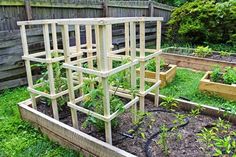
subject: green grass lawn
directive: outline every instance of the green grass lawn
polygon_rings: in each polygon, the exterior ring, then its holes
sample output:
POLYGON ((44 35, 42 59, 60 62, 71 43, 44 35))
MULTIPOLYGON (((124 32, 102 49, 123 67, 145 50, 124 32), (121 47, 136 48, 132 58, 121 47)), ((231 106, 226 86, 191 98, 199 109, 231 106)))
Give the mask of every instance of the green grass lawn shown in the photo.
POLYGON ((217 107, 223 108, 231 111, 235 113, 236 113, 236 102, 230 102, 216 96, 210 96, 207 94, 203 93, 198 90, 199 80, 203 77, 204 73, 202 72, 194 72, 190 70, 186 69, 179 69, 178 67, 176 76, 174 80, 164 88, 160 90, 161 95, 171 96, 177 98, 181 96, 187 98, 192 101, 201 104, 206 104, 217 107))
POLYGON ((61 147, 55 143, 51 142, 45 137, 36 129, 33 128, 29 123, 23 122, 20 118, 17 103, 26 99, 30 97, 25 87, 21 88, 6 91, 0 94, 0 157, 58 157, 70 157, 83 156, 75 152, 61 147))
MULTIPOLYGON (((18 110, 17 103, 26 99, 30 97, 25 87, 15 89, 6 91, 0 94, 0 157, 18 157, 22 156, 27 157, 52 157, 59 156, 66 157, 83 156, 71 150, 69 150, 61 147, 55 143, 51 142, 45 137, 37 130, 32 127, 29 123, 24 122, 20 119, 18 110)), ((177 69, 177 74, 173 82, 161 90, 161 94, 177 98, 180 96, 186 97, 192 101, 202 104, 208 104, 213 106, 225 108, 229 109, 234 112, 236 112, 236 102, 231 102, 223 100, 223 99, 206 95, 198 91, 198 84, 204 73, 200 72, 194 72, 190 70, 184 69, 177 69)))

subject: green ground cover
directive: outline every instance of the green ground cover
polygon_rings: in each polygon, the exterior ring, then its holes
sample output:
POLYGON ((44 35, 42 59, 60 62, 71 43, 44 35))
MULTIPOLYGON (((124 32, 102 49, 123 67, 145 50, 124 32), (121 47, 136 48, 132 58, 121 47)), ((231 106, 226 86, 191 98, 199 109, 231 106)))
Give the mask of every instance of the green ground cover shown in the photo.
POLYGON ((160 90, 161 95, 171 96, 176 98, 183 97, 187 98, 192 101, 201 104, 207 104, 211 106, 222 108, 229 110, 235 113, 236 113, 236 102, 228 101, 225 100, 216 96, 209 95, 205 93, 200 92, 198 89, 199 82, 202 77, 203 77, 204 73, 202 72, 194 72, 190 70, 186 69, 182 69, 178 68, 176 76, 174 80, 164 88, 160 90))
POLYGON ((58 157, 72 157, 83 156, 75 152, 61 147, 57 143, 51 142, 36 129, 34 129, 29 123, 21 121, 19 114, 17 103, 26 99, 30 97, 25 87, 17 88, 12 90, 8 90, 0 93, 0 157, 58 157))

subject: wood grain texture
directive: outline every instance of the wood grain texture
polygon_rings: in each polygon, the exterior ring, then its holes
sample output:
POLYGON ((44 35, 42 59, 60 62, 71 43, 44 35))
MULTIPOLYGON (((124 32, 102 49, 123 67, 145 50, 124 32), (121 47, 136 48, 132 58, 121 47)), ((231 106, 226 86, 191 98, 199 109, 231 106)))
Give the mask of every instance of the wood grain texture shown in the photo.
POLYGON ((236 85, 231 85, 220 83, 218 83, 210 81, 209 76, 211 72, 207 72, 201 80, 199 85, 199 89, 200 91, 211 92, 209 93, 214 94, 224 98, 228 100, 236 100, 236 85))

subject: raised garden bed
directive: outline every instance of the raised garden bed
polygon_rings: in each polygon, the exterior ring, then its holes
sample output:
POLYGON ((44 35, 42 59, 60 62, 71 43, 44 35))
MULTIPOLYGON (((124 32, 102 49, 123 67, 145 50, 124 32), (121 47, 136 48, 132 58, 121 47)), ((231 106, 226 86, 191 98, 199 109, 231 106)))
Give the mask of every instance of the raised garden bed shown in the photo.
MULTIPOLYGON (((126 112, 118 117, 123 123, 113 130, 113 146, 104 142, 104 133, 94 130, 91 126, 90 130, 85 130, 80 126, 81 131, 71 127, 71 115, 61 114, 59 112, 60 122, 50 117, 53 113, 46 113, 46 115, 41 112, 36 110, 31 107, 31 101, 29 100, 20 103, 19 107, 22 119, 23 119, 32 123, 51 139, 76 150, 82 151, 95 156, 125 156, 130 157, 135 156, 164 156, 164 152, 161 145, 156 143, 160 139, 160 135, 154 135, 159 131, 161 126, 165 124, 168 127, 172 126, 177 116, 175 115, 181 115, 186 117, 183 120, 184 124, 183 124, 173 131, 168 131, 168 135, 170 135, 167 140, 168 150, 168 154, 171 156, 206 156, 206 153, 213 153, 214 149, 209 149, 206 144, 197 140, 197 134, 201 132, 204 128, 209 128, 214 127, 217 117, 220 117, 230 121, 234 124, 236 123, 236 116, 219 109, 207 106, 202 106, 200 115, 194 115, 193 110, 197 111, 198 105, 194 103, 182 100, 176 100, 178 103, 178 109, 174 112, 158 107, 154 107, 153 103, 154 95, 147 95, 147 98, 145 102, 147 111, 149 111, 143 118, 138 125, 130 123, 131 119, 131 115, 130 112, 126 112), (138 130, 131 134, 132 129, 135 130, 138 128, 138 130), (178 135, 183 137, 178 140, 177 139, 178 135), (186 111, 191 111, 191 115, 186 111)), ((79 119, 84 119, 83 114, 79 114, 79 119)), ((236 127, 232 126, 229 131, 233 131, 236 127)), ((43 104, 41 104, 41 109, 39 110, 43 111, 43 104)), ((165 96, 161 96, 162 99, 165 96)))
MULTIPOLYGON (((164 87, 173 80, 176 74, 177 65, 176 67, 176 65, 168 64, 170 65, 166 64, 165 63, 163 70, 161 68, 160 77, 161 82, 160 87, 164 87)), ((156 73, 149 70, 146 70, 145 73, 145 78, 151 79, 151 80, 155 79, 156 75, 156 73)), ((136 70, 137 74, 140 74, 140 69, 138 69, 136 70)))
POLYGON ((211 81, 210 78, 210 74, 213 72, 208 71, 200 81, 199 88, 201 91, 205 91, 210 92, 214 94, 216 94, 226 99, 231 100, 236 100, 236 84, 228 84, 216 82, 211 81))
POLYGON ((229 55, 231 56, 223 56, 218 52, 213 52, 213 54, 209 56, 203 57, 198 57, 192 53, 196 50, 195 49, 185 48, 177 48, 171 47, 166 49, 165 49, 163 54, 161 56, 165 61, 166 63, 171 64, 177 65, 178 67, 182 67, 189 68, 202 71, 210 71, 216 65, 218 65, 222 67, 223 68, 230 66, 236 66, 236 55, 234 54, 229 55))

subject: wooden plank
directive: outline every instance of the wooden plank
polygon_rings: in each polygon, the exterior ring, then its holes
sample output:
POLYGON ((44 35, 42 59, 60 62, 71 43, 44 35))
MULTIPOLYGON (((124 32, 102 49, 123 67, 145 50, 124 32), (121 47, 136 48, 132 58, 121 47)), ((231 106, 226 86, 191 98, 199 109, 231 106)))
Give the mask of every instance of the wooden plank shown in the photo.
POLYGON ((210 92, 215 93, 215 94, 228 100, 236 100, 236 86, 232 85, 225 84, 221 83, 218 83, 210 81, 209 76, 211 72, 207 72, 201 80, 200 79, 199 89, 202 91, 210 92))
POLYGON ((125 151, 111 145, 95 138, 74 128, 67 125, 54 119, 35 110, 28 106, 32 103, 29 100, 22 102, 19 107, 21 115, 21 116, 24 120, 28 121, 41 128, 40 130, 47 134, 50 133, 48 137, 54 137, 51 139, 58 141, 64 145, 75 146, 71 148, 80 148, 94 155, 101 157, 135 157, 135 156, 125 151))

